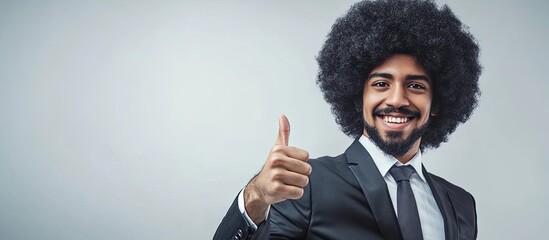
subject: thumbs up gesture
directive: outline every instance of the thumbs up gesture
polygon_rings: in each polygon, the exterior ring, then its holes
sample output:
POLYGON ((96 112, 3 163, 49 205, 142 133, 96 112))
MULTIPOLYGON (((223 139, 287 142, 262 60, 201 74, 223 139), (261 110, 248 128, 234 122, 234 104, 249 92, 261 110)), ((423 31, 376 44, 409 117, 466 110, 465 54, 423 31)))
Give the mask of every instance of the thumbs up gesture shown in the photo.
POLYGON ((303 189, 309 182, 308 176, 311 172, 312 168, 307 162, 309 155, 307 151, 294 147, 288 145, 290 130, 289 120, 282 114, 278 119, 279 123, 279 131, 275 146, 270 151, 266 161, 261 171, 248 184, 244 190, 244 202, 247 213, 254 222, 258 223, 264 220, 266 211, 269 205, 289 199, 299 199, 303 194, 303 189))

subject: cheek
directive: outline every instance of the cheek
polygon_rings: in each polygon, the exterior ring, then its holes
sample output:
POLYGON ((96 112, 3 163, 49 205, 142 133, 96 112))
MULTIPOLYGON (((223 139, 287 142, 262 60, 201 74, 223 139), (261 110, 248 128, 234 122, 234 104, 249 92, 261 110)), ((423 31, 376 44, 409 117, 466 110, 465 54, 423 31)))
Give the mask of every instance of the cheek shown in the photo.
POLYGON ((431 111, 432 103, 430 98, 427 99, 420 99, 422 100, 418 102, 419 105, 417 106, 421 106, 420 110, 423 116, 421 117, 426 120, 427 119, 431 116, 431 111))
POLYGON ((362 100, 363 100, 363 109, 366 109, 371 110, 376 108, 382 102, 384 97, 382 94, 371 91, 369 91, 365 90, 362 100))
POLYGON ((364 97, 363 100, 363 104, 362 108, 363 112, 363 116, 366 118, 372 118, 372 114, 376 106, 376 105, 372 100, 372 99, 368 97, 364 97))
POLYGON ((373 96, 369 95, 371 96, 363 97, 362 116, 363 120, 365 120, 368 124, 372 126, 375 125, 375 121, 376 121, 375 117, 373 115, 374 110, 380 106, 378 105, 382 102, 381 101, 373 96))

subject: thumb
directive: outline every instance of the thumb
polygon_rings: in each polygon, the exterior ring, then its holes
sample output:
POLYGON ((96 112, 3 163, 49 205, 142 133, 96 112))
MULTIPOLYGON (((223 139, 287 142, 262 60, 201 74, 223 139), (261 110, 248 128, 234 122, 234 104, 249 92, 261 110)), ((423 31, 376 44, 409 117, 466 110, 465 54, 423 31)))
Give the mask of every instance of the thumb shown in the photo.
POLYGON ((290 126, 289 122, 287 118, 284 114, 281 114, 278 119, 279 123, 279 131, 278 136, 276 142, 277 145, 281 145, 288 146, 289 137, 290 131, 290 126))

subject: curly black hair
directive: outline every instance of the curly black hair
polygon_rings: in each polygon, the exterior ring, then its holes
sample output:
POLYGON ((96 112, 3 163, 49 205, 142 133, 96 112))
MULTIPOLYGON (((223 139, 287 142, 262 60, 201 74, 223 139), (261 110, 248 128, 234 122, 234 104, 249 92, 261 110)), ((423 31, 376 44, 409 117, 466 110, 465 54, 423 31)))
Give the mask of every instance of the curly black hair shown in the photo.
POLYGON ((474 38, 467 29, 446 5, 439 9, 434 1, 410 0, 381 0, 377 1, 365 1, 354 4, 344 16, 336 20, 317 58, 319 69, 317 83, 322 91, 325 99, 331 106, 332 111, 343 132, 349 136, 356 138, 362 134, 364 129, 361 106, 364 83, 369 73, 391 55, 398 53, 413 55, 429 74, 434 83, 433 90, 433 105, 437 115, 431 118, 429 125, 421 140, 421 149, 436 148, 443 142, 447 141, 448 135, 455 131, 458 124, 467 121, 477 105, 480 94, 478 84, 481 68, 478 60, 479 48, 474 38))

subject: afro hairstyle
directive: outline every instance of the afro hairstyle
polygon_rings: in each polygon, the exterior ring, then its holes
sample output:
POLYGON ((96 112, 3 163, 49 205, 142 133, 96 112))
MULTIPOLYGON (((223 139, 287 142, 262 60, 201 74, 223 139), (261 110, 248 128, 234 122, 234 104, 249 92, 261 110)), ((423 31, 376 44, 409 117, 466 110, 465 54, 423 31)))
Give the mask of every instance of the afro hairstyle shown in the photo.
POLYGON ((365 80, 372 70, 390 56, 399 53, 413 55, 433 79, 433 109, 436 109, 436 116, 431 116, 428 128, 422 136, 420 149, 437 148, 442 142, 446 142, 449 134, 455 131, 458 124, 467 121, 477 105, 480 94, 478 84, 481 68, 478 60, 479 48, 474 38, 467 29, 446 5, 440 9, 433 0, 381 0, 377 1, 364 1, 354 4, 344 16, 336 20, 317 58, 319 69, 317 82, 326 100, 330 105, 336 121, 346 135, 356 138, 362 135, 364 127, 362 112, 362 97, 365 80))

